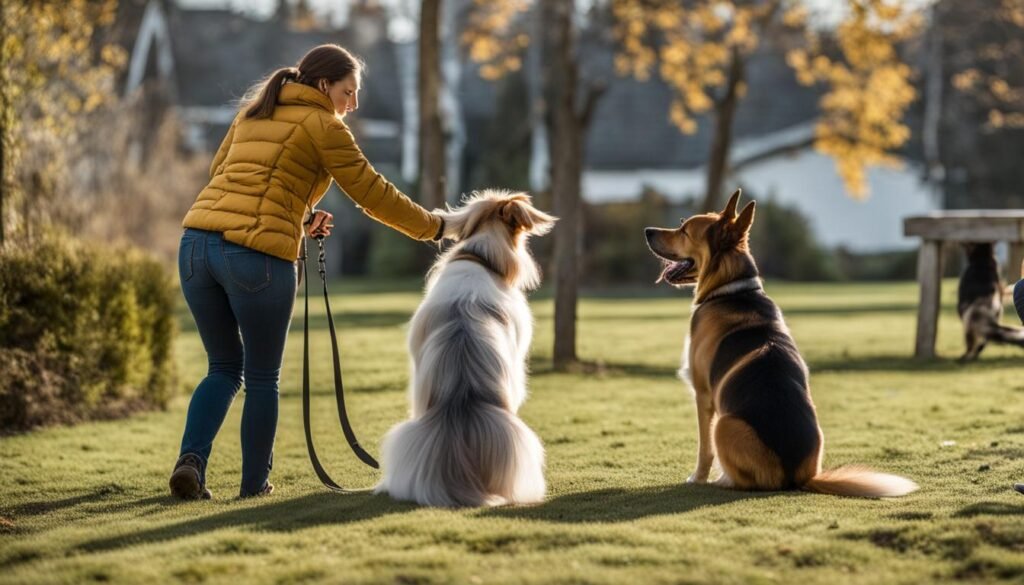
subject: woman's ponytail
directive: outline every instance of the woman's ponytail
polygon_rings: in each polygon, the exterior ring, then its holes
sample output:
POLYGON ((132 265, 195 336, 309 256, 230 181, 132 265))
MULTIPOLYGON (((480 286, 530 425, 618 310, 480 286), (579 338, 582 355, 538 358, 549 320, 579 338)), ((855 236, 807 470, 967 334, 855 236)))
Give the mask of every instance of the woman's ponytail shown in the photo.
POLYGON ((285 82, 294 82, 316 88, 322 79, 332 83, 352 75, 359 77, 363 68, 362 62, 342 47, 334 44, 325 44, 310 50, 295 67, 280 68, 268 77, 254 85, 239 102, 247 118, 267 118, 271 117, 277 104, 281 88, 285 82))
POLYGON ((246 105, 246 118, 267 118, 271 117, 276 106, 281 88, 286 81, 293 81, 299 78, 299 69, 295 67, 285 67, 277 70, 267 78, 254 86, 243 100, 246 105))

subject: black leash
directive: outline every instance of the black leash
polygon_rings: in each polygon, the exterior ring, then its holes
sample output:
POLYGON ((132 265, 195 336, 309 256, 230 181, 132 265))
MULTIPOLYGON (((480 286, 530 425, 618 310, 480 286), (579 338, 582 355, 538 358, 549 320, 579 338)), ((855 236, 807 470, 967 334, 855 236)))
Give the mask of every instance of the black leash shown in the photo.
MULTIPOLYGON (((323 284, 324 298, 332 345, 333 357, 335 391, 338 414, 343 432, 351 448, 358 458, 371 467, 378 469, 379 463, 361 447, 353 431, 348 418, 344 400, 344 392, 337 338, 327 291, 324 237, 316 237, 319 248, 318 269, 323 284)), ((309 325, 308 319, 309 307, 309 295, 306 241, 303 237, 302 256, 303 279, 305 283, 304 338, 303 377, 303 418, 306 442, 310 459, 317 476, 326 487, 332 490, 342 492, 350 491, 343 488, 331 479, 322 466, 316 454, 313 444, 310 423, 310 410, 309 325)))

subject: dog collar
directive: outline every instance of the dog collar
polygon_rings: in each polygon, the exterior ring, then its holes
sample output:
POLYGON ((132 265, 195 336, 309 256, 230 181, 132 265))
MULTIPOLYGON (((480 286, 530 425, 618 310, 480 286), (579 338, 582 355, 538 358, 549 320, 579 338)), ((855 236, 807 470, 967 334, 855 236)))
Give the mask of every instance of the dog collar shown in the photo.
POLYGON ((760 277, 751 277, 749 278, 731 282, 721 286, 711 291, 704 299, 701 303, 694 303, 695 308, 696 307, 713 299, 728 295, 758 290, 763 289, 760 277))
POLYGON ((475 262, 494 274, 500 277, 505 278, 491 263, 481 256, 471 252, 465 251, 461 251, 451 257, 450 262, 453 261, 463 260, 475 262))

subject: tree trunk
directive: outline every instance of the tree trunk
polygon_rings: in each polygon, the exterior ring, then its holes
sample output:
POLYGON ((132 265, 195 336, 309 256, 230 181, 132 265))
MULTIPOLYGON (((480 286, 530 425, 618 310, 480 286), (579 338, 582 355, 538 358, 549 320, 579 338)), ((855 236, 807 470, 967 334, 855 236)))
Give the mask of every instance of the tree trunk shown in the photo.
POLYGON ((739 88, 745 77, 745 57, 735 48, 731 57, 725 94, 716 102, 714 119, 715 127, 707 170, 706 190, 702 210, 708 212, 719 210, 721 204, 719 200, 722 192, 722 184, 728 169, 728 160, 731 147, 732 130, 736 108, 740 99, 739 88))
POLYGON ((421 8, 419 47, 418 85, 419 101, 419 158, 420 162, 419 183, 420 203, 428 209, 442 207, 445 201, 445 141, 439 104, 439 97, 441 80, 439 27, 442 0, 423 0, 421 8))
MULTIPOLYGON (((6 201, 8 189, 6 161, 8 154, 6 147, 6 134, 10 129, 4 128, 0 130, 0 249, 5 242, 6 210, 6 201)), ((0 108, 5 107, 5 102, 0 108)))
POLYGON ((548 50, 545 85, 550 111, 551 130, 549 143, 552 174, 551 184, 555 214, 559 219, 554 234, 554 285, 555 291, 553 360, 555 368, 562 370, 576 361, 576 313, 578 294, 578 252, 580 213, 580 189, 582 166, 582 135, 581 120, 575 109, 578 80, 578 72, 574 57, 574 45, 572 21, 574 5, 573 0, 544 0, 542 7, 544 22, 550 23, 546 29, 546 46, 548 50))

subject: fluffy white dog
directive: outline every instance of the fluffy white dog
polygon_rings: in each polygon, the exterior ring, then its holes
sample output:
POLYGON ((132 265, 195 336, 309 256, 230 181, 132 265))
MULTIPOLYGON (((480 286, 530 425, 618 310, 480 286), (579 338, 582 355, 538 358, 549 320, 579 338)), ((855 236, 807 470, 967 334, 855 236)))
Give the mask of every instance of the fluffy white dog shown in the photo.
POLYGON ((527 194, 489 190, 472 194, 461 207, 444 213, 446 234, 458 242, 438 259, 428 274, 425 297, 411 320, 408 343, 411 357, 410 419, 393 427, 383 440, 382 453, 383 478, 376 489, 400 500, 412 500, 424 505, 451 507, 536 503, 545 495, 544 452, 540 439, 516 414, 526 397, 526 358, 532 335, 532 318, 524 291, 538 287, 541 274, 526 245, 528 236, 546 234, 557 220, 533 207, 527 194))

